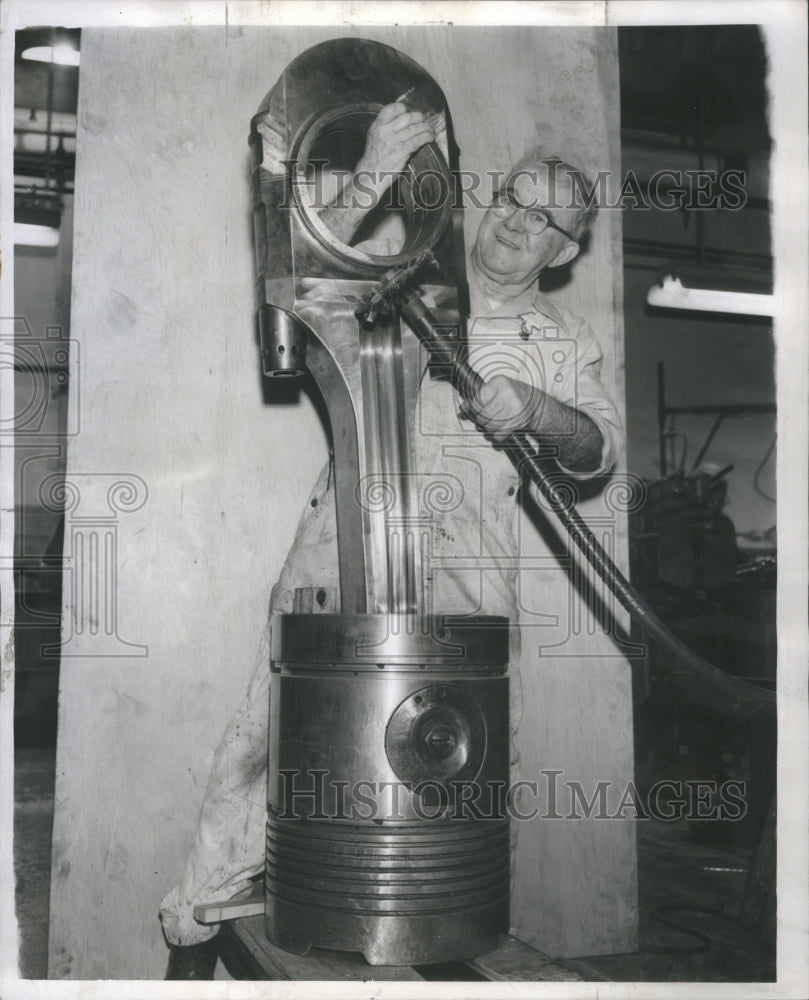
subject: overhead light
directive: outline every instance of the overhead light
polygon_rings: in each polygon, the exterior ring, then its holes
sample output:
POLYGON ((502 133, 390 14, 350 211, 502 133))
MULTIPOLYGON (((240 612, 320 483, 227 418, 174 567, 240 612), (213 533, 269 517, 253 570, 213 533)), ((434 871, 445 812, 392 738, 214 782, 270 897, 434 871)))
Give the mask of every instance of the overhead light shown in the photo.
POLYGON ((40 190, 34 190, 24 193, 15 193, 14 214, 14 246, 56 247, 59 242, 59 233, 61 222, 61 200, 40 190))
POLYGON ((53 248, 58 247, 60 234, 58 229, 50 226, 45 226, 26 223, 18 223, 14 222, 14 246, 42 247, 53 248))
POLYGON ((745 279, 744 284, 748 290, 739 290, 724 276, 719 276, 715 282, 705 273, 690 277, 672 272, 667 274, 649 288, 646 299, 647 304, 660 308, 772 317, 774 309, 773 295, 749 291, 751 282, 745 279))
POLYGON ((54 46, 37 46, 26 49, 21 54, 23 59, 48 63, 52 62, 59 65, 72 66, 80 66, 80 52, 67 45, 61 44, 54 46))
POLYGON ((49 63, 71 67, 78 67, 80 59, 80 29, 74 29, 54 26, 28 28, 17 31, 15 39, 15 59, 49 63))

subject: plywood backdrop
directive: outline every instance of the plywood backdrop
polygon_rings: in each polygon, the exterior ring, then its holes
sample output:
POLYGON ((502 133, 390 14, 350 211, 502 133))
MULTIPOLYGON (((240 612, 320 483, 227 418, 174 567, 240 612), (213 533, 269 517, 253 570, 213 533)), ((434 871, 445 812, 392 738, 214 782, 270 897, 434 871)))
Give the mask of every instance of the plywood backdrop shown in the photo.
MULTIPOLYGON (((326 439, 310 402, 267 402, 262 393, 255 336, 247 138, 249 119, 286 64, 303 49, 327 38, 355 33, 391 44, 421 62, 447 93, 465 170, 504 169, 536 141, 593 169, 618 166, 617 60, 614 33, 604 30, 435 28, 251 28, 86 30, 83 34, 78 146, 72 337, 81 344, 81 370, 69 404, 82 423, 68 456, 65 604, 51 912, 50 975, 61 978, 161 978, 167 957, 157 918, 158 903, 178 877, 191 840, 213 749, 251 674, 272 584, 281 566, 305 498, 326 454, 326 439)), ((609 640, 589 635, 561 568, 535 557, 523 572, 524 644, 525 723, 521 733, 522 775, 547 783, 541 771, 559 770, 589 793, 603 779, 620 785, 632 776, 629 668, 609 640)), ((557 955, 629 950, 635 943, 635 853, 630 822, 548 820, 520 823, 513 923, 520 936, 557 955)), ((605 348, 606 380, 622 400, 619 218, 606 212, 559 299, 590 319, 605 348)), ((598 502, 587 504, 619 551, 624 549, 623 519, 598 502)), ((525 558, 543 551, 527 517, 520 531, 525 558)), ((466 222, 470 246, 479 218, 471 211, 466 222)))

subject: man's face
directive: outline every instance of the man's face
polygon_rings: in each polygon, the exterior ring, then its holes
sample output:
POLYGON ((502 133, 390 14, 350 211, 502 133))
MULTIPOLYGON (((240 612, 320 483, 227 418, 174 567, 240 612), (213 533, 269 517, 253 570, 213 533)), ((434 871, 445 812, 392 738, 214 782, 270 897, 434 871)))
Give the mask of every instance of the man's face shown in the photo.
MULTIPOLYGON (((522 285, 531 283, 544 268, 564 261, 555 259, 560 255, 565 256, 565 248, 572 243, 570 239, 549 225, 538 236, 527 232, 525 213, 517 210, 505 216, 498 215, 493 208, 488 208, 477 234, 475 253, 477 262, 491 281, 505 285, 522 285)), ((576 207, 567 207, 571 202, 571 182, 563 172, 556 177, 552 198, 549 193, 547 166, 540 164, 513 173, 502 188, 512 190, 515 199, 520 205, 533 207, 543 212, 551 222, 569 233, 575 229, 579 211, 576 207)))

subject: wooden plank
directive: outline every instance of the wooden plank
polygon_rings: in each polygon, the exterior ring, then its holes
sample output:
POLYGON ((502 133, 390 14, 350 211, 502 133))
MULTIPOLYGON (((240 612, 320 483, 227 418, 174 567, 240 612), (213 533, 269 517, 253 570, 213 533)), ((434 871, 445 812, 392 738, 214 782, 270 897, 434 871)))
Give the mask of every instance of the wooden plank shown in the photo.
POLYGON ((294 592, 293 603, 293 613, 299 614, 334 613, 338 612, 337 591, 335 587, 297 587, 294 592))
POLYGON ((263 899, 259 901, 252 901, 230 900, 225 902, 195 905, 194 910, 194 919, 201 923, 219 923, 223 921, 260 915, 264 913, 264 903, 263 899))
POLYGON ((247 954, 252 964, 250 978, 271 980, 322 981, 424 981, 410 966, 370 966, 360 954, 314 949, 306 956, 294 955, 273 945, 265 936, 263 916, 255 916, 238 920, 224 926, 219 935, 223 937, 222 946, 222 957, 227 962, 227 950, 230 944, 229 938, 234 938, 247 954))
POLYGON ((583 977, 575 972, 560 965, 540 952, 513 938, 504 935, 501 945, 493 952, 466 963, 491 981, 529 982, 533 981, 552 982, 569 982, 582 981, 583 977))

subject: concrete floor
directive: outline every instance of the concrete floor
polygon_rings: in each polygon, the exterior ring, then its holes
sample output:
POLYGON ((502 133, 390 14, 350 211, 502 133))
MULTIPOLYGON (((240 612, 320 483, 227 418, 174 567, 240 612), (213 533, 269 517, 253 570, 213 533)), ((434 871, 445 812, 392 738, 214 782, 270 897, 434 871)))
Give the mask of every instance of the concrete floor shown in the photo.
MULTIPOLYGON (((674 823, 638 822, 640 925, 640 951, 634 954, 583 959, 565 963, 588 980, 635 981, 767 981, 775 978, 774 948, 763 944, 736 919, 753 851, 749 843, 739 843, 705 842, 705 831, 682 821, 674 823), (676 922, 689 930, 678 929, 660 919, 676 922)), ((50 863, 55 755, 52 749, 18 748, 15 761, 15 803, 14 846, 17 881, 16 900, 21 943, 19 966, 22 978, 47 978, 47 963, 50 863)))

